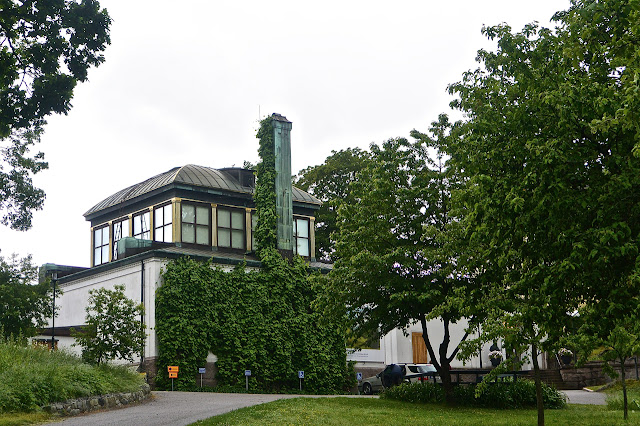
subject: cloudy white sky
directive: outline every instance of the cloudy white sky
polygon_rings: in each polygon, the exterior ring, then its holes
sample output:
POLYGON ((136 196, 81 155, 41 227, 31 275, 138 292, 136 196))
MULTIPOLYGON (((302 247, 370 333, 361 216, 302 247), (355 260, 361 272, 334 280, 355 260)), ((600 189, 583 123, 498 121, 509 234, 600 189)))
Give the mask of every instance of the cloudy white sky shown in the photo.
POLYGON ((99 0, 112 16, 111 44, 106 51, 106 63, 89 72, 89 81, 78 86, 69 115, 51 117, 39 147, 51 167, 33 179, 47 194, 44 210, 35 213, 34 227, 28 232, 15 232, 0 226, 0 247, 2 256, 33 254, 35 264, 54 263, 78 266, 90 266, 90 232, 83 214, 96 203, 119 190, 177 166, 193 163, 217 168, 258 161, 256 133, 258 119, 277 111, 292 121, 292 170, 322 163, 331 151, 352 147, 368 148, 369 143, 409 134, 412 129, 425 130, 440 112, 449 112, 447 85, 459 80, 464 71, 477 67, 475 56, 477 49, 495 47, 480 34, 482 26, 505 22, 517 29, 534 20, 547 27, 554 12, 569 7, 569 0, 472 0, 324 1, 185 0, 180 2, 160 0, 99 0))

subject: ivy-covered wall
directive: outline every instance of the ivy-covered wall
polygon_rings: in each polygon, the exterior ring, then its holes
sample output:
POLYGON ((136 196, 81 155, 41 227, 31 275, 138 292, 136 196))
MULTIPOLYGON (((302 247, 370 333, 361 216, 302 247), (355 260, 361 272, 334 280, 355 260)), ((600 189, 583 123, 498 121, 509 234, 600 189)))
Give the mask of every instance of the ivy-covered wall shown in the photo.
POLYGON ((225 272, 209 263, 186 258, 170 263, 163 274, 163 284, 156 292, 156 331, 159 348, 157 387, 170 388, 167 365, 177 365, 181 373, 175 385, 179 390, 196 388, 196 369, 204 365, 209 351, 218 357, 216 364, 218 385, 242 387, 245 382, 244 370, 251 370, 250 391, 280 391, 299 388, 298 371, 305 371, 304 387, 307 392, 328 393, 349 389, 355 383, 353 369, 347 365, 344 324, 339 317, 332 320, 313 308, 320 287, 314 289, 307 265, 299 256, 290 261, 283 258, 277 248, 276 226, 277 222, 275 184, 276 179, 273 116, 262 120, 257 136, 260 141, 255 200, 258 217, 256 233, 257 253, 263 264, 259 271, 247 271, 242 265, 231 272, 225 272))
POLYGON ((179 378, 174 384, 175 388, 187 390, 198 387, 196 369, 204 365, 209 351, 217 355, 217 385, 245 386, 244 370, 251 370, 250 390, 273 392, 298 389, 299 385, 297 372, 302 369, 305 373, 304 389, 311 392, 329 393, 347 389, 354 383, 353 370, 347 366, 344 333, 340 321, 329 321, 313 308, 316 292, 311 284, 307 266, 301 258, 296 258, 291 265, 274 249, 266 250, 261 271, 248 271, 241 266, 230 272, 225 272, 209 263, 185 258, 170 263, 163 275, 164 282, 156 293, 156 331, 159 345, 158 374, 156 381, 158 388, 172 388, 167 373, 167 365, 178 365, 180 370, 179 378))

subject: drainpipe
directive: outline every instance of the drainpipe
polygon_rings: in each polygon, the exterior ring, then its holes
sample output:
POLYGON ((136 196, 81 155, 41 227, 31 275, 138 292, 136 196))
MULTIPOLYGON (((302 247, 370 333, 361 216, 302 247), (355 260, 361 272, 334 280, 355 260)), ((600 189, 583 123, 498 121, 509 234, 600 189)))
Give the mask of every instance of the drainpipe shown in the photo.
POLYGON ((52 330, 51 345, 51 351, 55 351, 55 309, 56 291, 57 271, 54 271, 52 274, 53 297, 52 306, 52 325, 51 332, 52 330))
MULTIPOLYGON (((145 293, 144 289, 145 283, 145 275, 144 260, 141 260, 141 303, 145 309, 146 312, 145 299, 145 293)), ((144 360, 145 346, 146 338, 145 338, 140 356, 140 366, 142 367, 144 360)), ((141 325, 142 329, 145 330, 145 319, 144 317, 145 313, 143 312, 140 317, 141 325)))

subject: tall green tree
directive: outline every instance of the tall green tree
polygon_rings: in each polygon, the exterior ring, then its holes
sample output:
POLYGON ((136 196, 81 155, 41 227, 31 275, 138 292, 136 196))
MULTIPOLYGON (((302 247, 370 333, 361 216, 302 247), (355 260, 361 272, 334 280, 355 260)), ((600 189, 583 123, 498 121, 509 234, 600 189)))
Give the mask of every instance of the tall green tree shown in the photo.
POLYGON ((73 332, 76 341, 75 345, 82 346, 82 356, 85 361, 96 364, 100 364, 117 358, 130 361, 137 355, 141 353, 146 335, 140 317, 144 312, 144 306, 126 297, 124 285, 116 285, 113 290, 102 288, 90 290, 86 312, 85 325, 82 330, 73 332))
POLYGON ((20 259, 14 254, 7 260, 0 256, 0 327, 1 337, 5 338, 11 336, 31 337, 37 334, 38 328, 43 327, 52 314, 51 295, 52 287, 49 281, 38 283, 38 268, 32 264, 31 256, 20 259))
MULTIPOLYGON (((332 298, 333 306, 344 306, 352 322, 355 333, 362 335, 381 335, 399 327, 404 328, 417 321, 421 324, 425 343, 431 360, 442 378, 448 400, 452 400, 452 384, 449 368, 457 354, 460 342, 452 342, 449 328, 464 317, 471 303, 462 303, 462 294, 472 299, 474 281, 459 273, 456 267, 456 255, 447 239, 454 241, 455 222, 449 211, 450 190, 457 184, 454 176, 444 169, 441 158, 431 158, 429 148, 435 146, 434 139, 414 131, 415 143, 404 139, 391 139, 381 145, 371 145, 371 158, 360 174, 367 179, 355 179, 349 186, 349 198, 338 208, 338 230, 335 256, 337 260, 334 270, 329 274, 327 295, 332 298), (443 329, 443 339, 439 342, 434 341, 427 327, 427 321, 440 317, 443 329)), ((437 132, 444 131, 448 122, 436 123, 437 132)))
POLYGON ((296 177, 294 184, 300 188, 310 193, 323 202, 315 217, 316 231, 315 238, 316 249, 319 258, 325 261, 332 261, 332 255, 335 250, 335 238, 334 234, 337 230, 337 213, 338 205, 344 200, 348 198, 350 183, 356 180, 359 172, 366 166, 369 156, 368 152, 355 148, 349 148, 339 151, 333 151, 323 164, 308 167, 300 171, 296 177))
POLYGON ((45 193, 33 185, 31 175, 48 168, 41 152, 30 157, 29 151, 35 143, 39 142, 47 116, 53 113, 65 114, 70 110, 74 87, 78 81, 86 81, 88 68, 101 64, 104 60, 102 53, 109 42, 109 26, 112 21, 96 0, 0 0, 0 152, 0 210, 4 211, 1 223, 19 231, 31 228, 32 211, 42 209, 45 193))
POLYGON ((633 154, 640 141, 637 120, 639 96, 638 2, 634 0, 573 0, 569 9, 554 16, 557 26, 554 31, 532 24, 515 34, 507 25, 485 28, 483 33, 498 44, 496 52, 481 50, 477 54, 482 67, 464 74, 462 81, 450 86, 450 92, 459 97, 452 105, 465 114, 466 119, 456 125, 445 150, 451 157, 450 165, 465 177, 465 189, 454 195, 474 254, 468 270, 481 272, 494 286, 485 299, 488 310, 494 310, 493 324, 513 324, 521 329, 513 337, 531 348, 538 393, 538 424, 544 424, 537 355, 539 351, 556 345, 571 312, 583 303, 597 303, 607 299, 612 285, 634 273, 638 257, 638 236, 640 232, 640 161, 633 154))

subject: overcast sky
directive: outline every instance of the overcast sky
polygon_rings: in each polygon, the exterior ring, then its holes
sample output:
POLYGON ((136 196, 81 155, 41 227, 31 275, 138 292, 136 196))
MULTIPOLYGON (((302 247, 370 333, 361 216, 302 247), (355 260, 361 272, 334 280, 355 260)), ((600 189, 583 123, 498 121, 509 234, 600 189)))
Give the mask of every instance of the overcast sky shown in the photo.
POLYGON ((568 8, 569 0, 399 1, 226 1, 100 0, 112 18, 111 44, 105 52, 106 62, 89 73, 89 81, 77 86, 69 115, 51 117, 39 147, 51 167, 33 179, 47 194, 44 210, 35 213, 34 227, 28 232, 16 232, 0 226, 1 256, 33 254, 35 264, 54 263, 77 266, 90 266, 90 226, 82 215, 95 204, 122 189, 179 165, 194 164, 218 168, 258 161, 255 133, 259 119, 276 111, 292 121, 292 171, 322 163, 332 150, 361 147, 393 137, 407 136, 413 128, 424 131, 440 112, 450 112, 446 85, 460 80, 463 72, 476 67, 476 50, 496 47, 481 35, 482 26, 506 22, 515 30, 534 20, 547 27, 554 12, 568 8))

